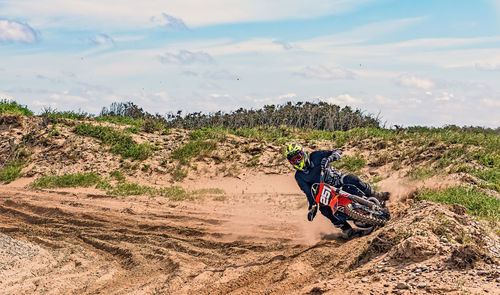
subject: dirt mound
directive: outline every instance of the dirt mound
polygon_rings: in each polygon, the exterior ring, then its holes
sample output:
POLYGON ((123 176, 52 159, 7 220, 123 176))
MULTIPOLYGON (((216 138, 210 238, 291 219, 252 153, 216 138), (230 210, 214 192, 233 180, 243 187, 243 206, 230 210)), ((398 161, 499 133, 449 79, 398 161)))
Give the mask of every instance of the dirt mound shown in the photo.
POLYGON ((5 128, 7 126, 11 128, 16 127, 21 127, 23 123, 23 118, 25 117, 18 115, 5 115, 5 114, 0 116, 0 126, 5 128))
POLYGON ((475 245, 460 245, 454 249, 451 254, 450 261, 453 265, 460 269, 473 268, 478 261, 483 261, 487 262, 491 264, 494 263, 490 256, 475 245))
POLYGON ((484 229, 489 227, 485 224, 479 226, 479 222, 470 216, 463 215, 462 210, 456 210, 457 206, 447 206, 424 201, 418 203, 401 213, 399 217, 377 232, 371 239, 365 251, 358 259, 358 265, 372 257, 378 255, 386 254, 388 259, 398 262, 419 262, 439 256, 442 261, 454 261, 463 256, 474 257, 474 261, 482 260, 483 262, 492 263, 500 258, 498 254, 500 238, 492 232, 486 235, 484 229), (477 249, 489 249, 485 252, 478 254, 477 249))

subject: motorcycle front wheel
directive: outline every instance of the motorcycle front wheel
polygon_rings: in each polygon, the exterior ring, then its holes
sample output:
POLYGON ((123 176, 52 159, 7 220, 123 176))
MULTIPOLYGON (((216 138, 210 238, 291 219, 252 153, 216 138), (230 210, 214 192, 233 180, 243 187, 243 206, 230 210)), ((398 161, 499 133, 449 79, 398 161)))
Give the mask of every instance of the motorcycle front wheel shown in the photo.
POLYGON ((355 220, 359 221, 363 223, 369 224, 377 226, 384 226, 388 220, 384 218, 381 215, 380 217, 373 215, 374 214, 370 215, 367 214, 354 209, 351 202, 344 207, 344 213, 355 220))

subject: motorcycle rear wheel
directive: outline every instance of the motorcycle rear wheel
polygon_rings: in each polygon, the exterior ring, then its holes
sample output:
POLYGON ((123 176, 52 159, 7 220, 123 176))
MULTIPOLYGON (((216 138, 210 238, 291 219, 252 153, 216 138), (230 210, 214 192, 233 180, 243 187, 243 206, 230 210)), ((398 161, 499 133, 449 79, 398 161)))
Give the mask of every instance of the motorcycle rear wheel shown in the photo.
POLYGON ((382 218, 378 218, 375 216, 370 216, 358 211, 354 210, 351 203, 348 203, 344 208, 344 213, 355 220, 368 224, 374 225, 377 226, 384 226, 388 220, 382 218))

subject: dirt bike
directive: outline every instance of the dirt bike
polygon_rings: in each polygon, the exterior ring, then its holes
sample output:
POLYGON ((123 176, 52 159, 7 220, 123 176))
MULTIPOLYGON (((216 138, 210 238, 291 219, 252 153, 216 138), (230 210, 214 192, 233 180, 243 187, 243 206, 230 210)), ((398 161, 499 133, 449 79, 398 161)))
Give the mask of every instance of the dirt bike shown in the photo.
MULTIPOLYGON (((312 194, 315 198, 315 202, 320 206, 327 206, 331 208, 334 215, 338 211, 344 213, 352 219, 346 221, 352 221, 355 227, 362 229, 373 226, 384 226, 390 218, 390 215, 384 204, 381 204, 375 197, 367 198, 363 193, 363 192, 353 185, 347 187, 337 188, 333 187, 326 183, 322 182, 318 183, 314 183, 311 188, 312 194), (351 191, 351 192, 356 191, 356 194, 347 193, 344 189, 351 191)), ((322 174, 321 181, 324 179, 322 174)))

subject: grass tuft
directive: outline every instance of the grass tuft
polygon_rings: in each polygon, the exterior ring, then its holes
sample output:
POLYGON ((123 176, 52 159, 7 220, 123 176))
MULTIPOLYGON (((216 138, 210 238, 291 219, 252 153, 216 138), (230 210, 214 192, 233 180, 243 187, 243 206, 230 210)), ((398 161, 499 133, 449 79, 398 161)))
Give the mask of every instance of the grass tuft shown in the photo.
POLYGON ((354 155, 356 156, 343 156, 339 161, 335 161, 331 164, 338 169, 342 171, 346 171, 352 173, 356 173, 360 171, 360 169, 366 166, 366 162, 365 159, 358 155, 354 155))
POLYGON ((25 116, 33 116, 33 112, 26 107, 21 105, 14 101, 10 101, 6 99, 2 99, 1 101, 0 99, 0 115, 5 114, 17 114, 25 116))
POLYGON ((77 120, 83 120, 88 118, 92 118, 92 115, 88 113, 81 111, 77 112, 71 111, 58 111, 54 109, 50 108, 45 108, 42 113, 41 116, 47 118, 49 122, 58 122, 62 119, 77 120))
POLYGON ((412 169, 408 174, 412 180, 422 180, 433 177, 434 176, 439 172, 431 168, 418 168, 416 169, 412 169))
POLYGON ((427 200, 442 203, 453 205, 454 204, 460 204, 467 208, 467 213, 486 219, 496 224, 500 221, 500 199, 488 195, 476 189, 463 187, 461 186, 438 191, 424 190, 415 197, 419 200, 427 200))
POLYGON ((50 175, 41 177, 35 180, 31 185, 32 187, 37 188, 51 188, 84 187, 90 187, 99 184, 102 180, 98 174, 92 172, 90 173, 82 173, 59 175, 50 175))
POLYGON ((30 156, 28 151, 24 147, 14 152, 12 159, 6 162, 2 169, 0 169, 0 181, 7 183, 14 181, 14 180, 23 176, 21 172, 25 164, 29 159, 30 156))
POLYGON ((216 149, 217 145, 217 142, 212 140, 205 141, 199 140, 193 140, 176 149, 172 153, 172 158, 179 160, 181 164, 185 165, 189 164, 192 158, 196 156, 209 153, 216 149))
POLYGON ((151 196, 164 196, 168 198, 173 201, 179 201, 184 200, 191 199, 190 195, 180 186, 175 186, 160 188, 156 188, 147 186, 143 186, 135 183, 122 182, 107 191, 107 194, 114 195, 124 196, 137 195, 143 195, 148 194, 151 196))
POLYGON ((21 171, 23 167, 23 165, 18 163, 10 163, 6 165, 0 171, 0 181, 4 182, 9 183, 13 181, 18 178, 22 177, 22 175, 21 171))
POLYGON ((79 135, 94 137, 102 141, 103 144, 111 146, 110 152, 122 155, 122 157, 141 161, 147 159, 152 153, 152 147, 146 143, 138 144, 132 139, 132 137, 109 127, 101 126, 95 126, 91 124, 83 123, 75 126, 74 132, 79 135))

